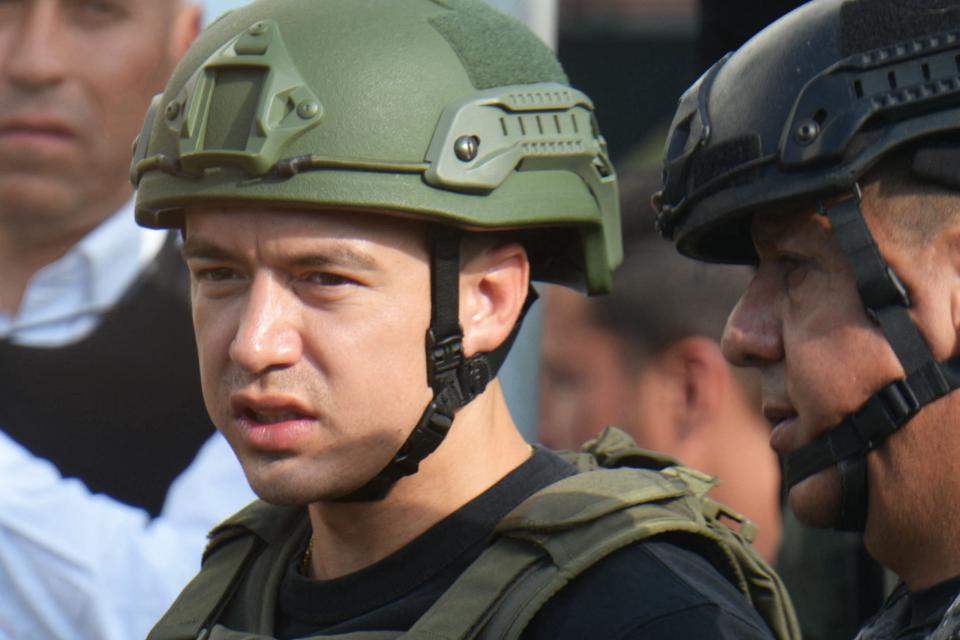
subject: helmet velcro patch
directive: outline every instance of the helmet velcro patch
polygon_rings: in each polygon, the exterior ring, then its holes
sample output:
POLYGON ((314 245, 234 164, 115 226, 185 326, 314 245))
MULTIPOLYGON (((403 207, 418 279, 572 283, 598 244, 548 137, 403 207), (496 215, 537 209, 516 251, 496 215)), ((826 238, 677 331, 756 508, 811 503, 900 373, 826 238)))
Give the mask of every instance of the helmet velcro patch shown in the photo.
POLYGON ((446 40, 459 58, 473 86, 479 90, 503 86, 547 82, 567 83, 568 80, 559 63, 547 46, 517 21, 491 8, 483 2, 476 0, 433 0, 451 10, 430 19, 430 23, 446 40))
POLYGON ((841 6, 841 50, 844 57, 930 34, 938 33, 952 25, 960 25, 960 3, 955 0, 854 0, 841 6))

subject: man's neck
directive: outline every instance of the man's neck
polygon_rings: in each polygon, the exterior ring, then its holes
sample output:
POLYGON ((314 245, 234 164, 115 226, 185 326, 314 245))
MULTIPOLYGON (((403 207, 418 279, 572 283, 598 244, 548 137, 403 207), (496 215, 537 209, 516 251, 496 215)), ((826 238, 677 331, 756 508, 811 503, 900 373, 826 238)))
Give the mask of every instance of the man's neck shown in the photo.
POLYGON ((422 462, 418 473, 400 480, 385 500, 369 503, 318 503, 310 505, 310 516, 313 532, 312 574, 319 579, 332 579, 353 573, 385 558, 421 535, 438 522, 484 492, 527 459, 532 450, 518 433, 508 412, 498 383, 493 382, 487 391, 458 413, 448 436, 436 451, 422 462))
POLYGON ((901 538, 900 550, 893 551, 888 548, 877 550, 868 537, 865 540, 869 552, 882 564, 894 572, 907 586, 911 592, 926 590, 960 576, 960 547, 956 540, 948 540, 940 536, 931 536, 920 534, 905 544, 901 538))
POLYGON ((15 315, 20 306, 30 280, 39 270, 61 258, 94 227, 72 229, 61 233, 33 234, 23 234, 0 226, 0 272, 3 276, 0 280, 0 313, 15 315))
POLYGON ((914 592, 930 588, 960 575, 960 528, 960 506, 955 499, 960 486, 956 472, 956 455, 960 447, 960 437, 956 417, 960 408, 960 394, 954 392, 927 406, 908 423, 867 456, 868 479, 867 520, 863 539, 866 549, 876 560, 896 574, 914 592))

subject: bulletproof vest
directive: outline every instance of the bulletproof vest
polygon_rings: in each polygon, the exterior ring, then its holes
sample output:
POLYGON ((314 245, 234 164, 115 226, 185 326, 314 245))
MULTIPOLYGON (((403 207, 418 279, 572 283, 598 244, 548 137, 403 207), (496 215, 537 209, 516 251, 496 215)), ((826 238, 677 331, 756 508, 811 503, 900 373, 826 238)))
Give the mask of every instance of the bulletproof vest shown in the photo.
POLYGON ((171 482, 188 466, 204 441, 214 432, 203 404, 189 303, 189 279, 172 233, 161 250, 89 336, 75 343, 55 348, 27 347, 0 340, 0 428, 37 456, 53 462, 64 476, 79 478, 91 489, 158 515, 171 482))
MULTIPOLYGON (((890 596, 878 614, 872 618, 856 636, 855 640, 896 640, 902 631, 909 626, 911 615, 911 604, 906 587, 902 583, 890 596)), ((926 636, 927 640, 955 640, 960 637, 960 594, 958 594, 945 613, 939 624, 930 634, 926 636)))
POLYGON ((960 636, 960 595, 958 595, 947 610, 941 622, 931 636, 931 640, 954 640, 960 636))
MULTIPOLYGON (((315 639, 372 640, 402 638, 409 640, 501 639, 518 638, 544 604, 572 580, 613 552, 643 540, 662 535, 681 535, 743 593, 779 639, 801 638, 789 597, 778 577, 748 544, 751 527, 742 517, 705 496, 716 480, 675 464, 670 458, 638 449, 624 433, 610 429, 570 459, 580 472, 544 488, 526 500, 499 523, 491 544, 408 631, 370 631, 310 637, 315 639), (724 520, 740 527, 741 532, 727 526, 724 520)), ((271 638, 278 591, 286 566, 306 535, 308 523, 303 509, 271 506, 261 502, 252 505, 213 530, 202 569, 149 635, 149 640, 271 638)))

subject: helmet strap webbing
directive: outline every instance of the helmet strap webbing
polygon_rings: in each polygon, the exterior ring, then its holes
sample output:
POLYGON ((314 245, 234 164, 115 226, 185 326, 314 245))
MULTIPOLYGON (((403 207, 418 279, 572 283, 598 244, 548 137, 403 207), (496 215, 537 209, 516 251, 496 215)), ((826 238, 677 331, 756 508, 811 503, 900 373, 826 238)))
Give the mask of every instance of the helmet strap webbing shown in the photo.
POLYGON ((495 378, 515 339, 524 316, 537 297, 535 290, 531 287, 519 318, 508 338, 495 350, 465 358, 463 352, 463 333, 459 320, 460 232, 455 228, 439 224, 427 227, 431 266, 431 321, 426 337, 427 381, 434 393, 416 426, 390 462, 370 481, 355 491, 337 500, 341 502, 363 502, 383 499, 398 480, 418 471, 420 462, 435 450, 446 436, 453 422, 455 412, 481 394, 489 382, 495 378))
POLYGON ((788 489, 817 472, 836 464, 840 474, 841 496, 836 525, 840 529, 859 531, 865 527, 867 512, 867 488, 866 455, 912 418, 920 409, 960 386, 960 356, 938 364, 908 312, 911 303, 908 292, 898 276, 881 255, 860 209, 861 193, 859 185, 854 185, 853 197, 828 206, 820 204, 820 212, 829 218, 835 236, 854 273, 858 292, 869 318, 879 326, 906 373, 905 378, 891 382, 870 397, 862 407, 817 439, 784 457, 784 479, 788 489))

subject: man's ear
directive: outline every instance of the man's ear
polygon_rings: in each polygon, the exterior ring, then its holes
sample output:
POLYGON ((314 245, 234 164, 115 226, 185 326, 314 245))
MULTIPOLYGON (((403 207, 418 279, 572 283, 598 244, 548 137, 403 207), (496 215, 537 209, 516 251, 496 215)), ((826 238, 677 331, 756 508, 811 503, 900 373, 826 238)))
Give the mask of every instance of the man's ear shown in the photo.
POLYGON ((460 278, 460 318, 464 333, 464 353, 468 357, 480 352, 491 352, 504 342, 515 326, 528 293, 529 281, 529 261, 525 250, 520 244, 510 243, 483 250, 462 266, 460 278))
POLYGON ((937 360, 942 360, 960 355, 960 214, 956 214, 944 222, 936 237, 920 250, 926 255, 922 261, 914 254, 903 252, 906 256, 902 261, 913 260, 909 265, 899 264, 895 255, 888 259, 892 267, 900 273, 908 273, 904 278, 907 286, 911 293, 911 313, 937 360), (910 267, 923 263, 926 269, 914 269, 915 273, 910 273, 910 267))
POLYGON ((175 63, 181 59, 202 29, 203 15, 202 8, 199 3, 188 0, 183 0, 183 4, 177 9, 172 27, 170 39, 170 50, 171 58, 175 63))
POLYGON ((705 337, 693 336, 680 340, 668 347, 664 355, 672 361, 671 369, 682 384, 684 392, 684 417, 681 428, 683 438, 695 435, 701 428, 708 428, 721 411, 725 395, 731 392, 732 376, 728 365, 724 359, 717 342, 705 337))
POLYGON ((954 330, 954 343, 949 357, 960 355, 960 228, 954 224, 943 232, 945 247, 942 251, 949 256, 949 266, 950 270, 949 289, 948 293, 952 326, 954 330))

